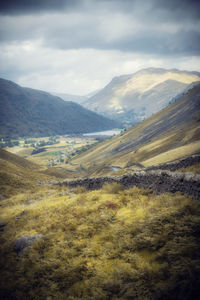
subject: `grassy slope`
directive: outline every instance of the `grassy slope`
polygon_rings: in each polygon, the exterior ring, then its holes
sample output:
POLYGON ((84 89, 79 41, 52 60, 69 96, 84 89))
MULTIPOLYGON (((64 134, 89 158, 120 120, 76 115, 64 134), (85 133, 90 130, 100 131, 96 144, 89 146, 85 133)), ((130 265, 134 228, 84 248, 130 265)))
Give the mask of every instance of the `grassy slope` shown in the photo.
MULTIPOLYGON (((172 299, 181 300, 197 299, 200 292, 200 238, 200 203, 194 199, 178 194, 168 194, 156 195, 150 191, 133 188, 125 190, 117 183, 110 185, 106 183, 100 191, 88 191, 81 187, 71 190, 66 187, 44 185, 38 185, 38 180, 47 181, 52 178, 41 173, 40 167, 13 154, 1 149, 1 187, 7 187, 4 194, 10 197, 1 200, 0 233, 0 268, 1 272, 0 291, 0 298, 7 300, 19 300, 23 299, 32 300, 54 299, 63 300, 67 299, 72 300, 84 299, 105 300, 153 299, 166 300, 172 299), (44 234, 42 238, 18 255, 13 251, 14 243, 19 236, 34 234, 44 234)), ((51 172, 56 175, 55 169, 51 168, 51 172)))
POLYGON ((0 149, 0 181, 1 195, 4 196, 9 196, 16 193, 16 191, 27 189, 27 188, 32 190, 39 179, 37 173, 39 170, 39 166, 20 157, 13 154, 2 149, 0 149))
POLYGON ((40 167, 40 166, 25 159, 0 148, 0 195, 4 197, 8 197, 21 191, 22 192, 28 190, 34 191, 38 189, 41 182, 43 183, 56 178, 67 178, 70 174, 66 171, 53 168, 49 168, 45 169, 40 167))
POLYGON ((89 192, 80 187, 70 192, 66 187, 58 188, 42 188, 34 193, 26 192, 2 201, 2 213, 3 221, 7 223, 1 235, 1 299, 42 299, 67 299, 71 300, 86 299, 102 300, 133 299, 182 299, 186 300, 198 299, 200 282, 199 283, 200 273, 200 231, 199 225, 200 219, 200 203, 179 194, 174 195, 166 194, 156 196, 148 191, 135 188, 124 190, 117 184, 103 186, 102 190, 89 192), (23 254, 18 255, 12 250, 15 241, 20 235, 42 233, 44 237, 25 250, 23 254))
POLYGON ((97 174, 105 171, 107 166, 116 166, 125 167, 140 163, 145 166, 149 166, 171 161, 200 151, 200 144, 199 140, 200 132, 200 124, 199 120, 200 110, 200 84, 191 90, 183 97, 171 105, 154 115, 150 118, 126 131, 123 135, 118 136, 95 147, 74 160, 75 163, 81 164, 88 169, 89 174, 97 174))
POLYGON ((0 149, 0 159, 5 160, 19 167, 22 167, 28 169, 34 170, 38 170, 40 167, 38 165, 31 162, 27 160, 26 160, 19 156, 7 151, 3 149, 0 149))

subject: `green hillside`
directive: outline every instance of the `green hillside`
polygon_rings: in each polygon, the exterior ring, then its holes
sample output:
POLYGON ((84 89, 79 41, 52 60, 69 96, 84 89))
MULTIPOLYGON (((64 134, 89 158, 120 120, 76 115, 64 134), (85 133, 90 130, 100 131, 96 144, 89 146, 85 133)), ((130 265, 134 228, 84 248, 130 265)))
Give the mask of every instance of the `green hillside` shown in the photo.
POLYGON ((65 101, 58 97, 54 96, 42 91, 27 88, 23 88, 13 82, 2 79, 0 79, 0 109, 1 113, 0 124, 0 137, 19 137, 28 136, 26 137, 49 136, 59 134, 83 133, 111 129, 117 127, 117 123, 88 110, 75 103, 65 101))

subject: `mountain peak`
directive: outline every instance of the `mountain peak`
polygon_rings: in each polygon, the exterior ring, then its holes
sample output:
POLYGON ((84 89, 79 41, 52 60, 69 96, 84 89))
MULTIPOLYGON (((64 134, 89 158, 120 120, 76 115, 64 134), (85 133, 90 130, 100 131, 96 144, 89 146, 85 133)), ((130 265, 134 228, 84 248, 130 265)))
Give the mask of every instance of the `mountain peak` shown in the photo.
POLYGON ((106 87, 90 98, 83 103, 84 106, 92 110, 110 118, 115 119, 124 123, 124 125, 131 125, 144 119, 155 113, 169 104, 171 100, 181 93, 192 83, 200 81, 200 75, 196 72, 182 71, 175 69, 171 69, 155 68, 151 67, 151 68, 142 69, 133 74, 128 74, 114 77, 106 87))

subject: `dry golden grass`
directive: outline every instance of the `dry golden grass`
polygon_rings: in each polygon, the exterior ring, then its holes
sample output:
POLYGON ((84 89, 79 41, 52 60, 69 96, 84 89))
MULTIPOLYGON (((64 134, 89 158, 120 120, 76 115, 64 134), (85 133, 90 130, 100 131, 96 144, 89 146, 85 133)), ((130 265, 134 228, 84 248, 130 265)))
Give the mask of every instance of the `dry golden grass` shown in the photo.
MULTIPOLYGON (((41 182, 45 183, 53 179, 51 174, 46 174, 42 172, 42 168, 40 166, 33 163, 23 158, 4 150, 0 149, 0 185, 1 193, 0 191, 1 196, 6 197, 12 196, 14 194, 28 190, 34 191, 37 190, 41 182)), ((55 176, 58 174, 54 175, 55 176)))
POLYGON ((147 160, 140 162, 146 167, 147 167, 164 163, 179 159, 199 152, 200 148, 200 141, 196 141, 198 142, 190 143, 190 144, 179 147, 176 148, 165 152, 147 160))
POLYGON ((179 169, 178 171, 181 172, 190 172, 198 174, 200 174, 200 165, 198 162, 197 164, 184 168, 179 169))
POLYGON ((32 193, 27 191, 2 201, 2 208, 1 221, 7 223, 1 236, 1 249, 2 275, 1 286, 3 299, 62 299, 175 299, 197 299, 199 288, 198 282, 199 274, 198 264, 200 260, 199 237, 200 203, 180 194, 170 195, 172 194, 155 195, 149 190, 141 190, 135 187, 125 190, 118 184, 106 184, 100 191, 88 191, 81 187, 71 190, 66 187, 43 187, 39 190, 32 193), (26 234, 44 234, 42 238, 18 255, 12 250, 16 238, 26 234))

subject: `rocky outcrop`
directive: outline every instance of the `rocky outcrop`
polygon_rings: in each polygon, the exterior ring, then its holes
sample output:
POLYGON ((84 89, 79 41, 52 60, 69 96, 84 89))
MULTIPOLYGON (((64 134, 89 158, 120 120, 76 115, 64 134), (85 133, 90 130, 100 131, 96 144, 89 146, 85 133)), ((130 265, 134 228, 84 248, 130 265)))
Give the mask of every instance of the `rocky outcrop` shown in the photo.
POLYGON ((6 222, 0 222, 0 231, 3 231, 5 226, 6 226, 6 222))
POLYGON ((151 189, 157 193, 169 192, 174 193, 179 191, 183 194, 191 195, 200 200, 200 175, 195 174, 191 173, 179 173, 167 171, 159 170, 152 170, 150 171, 136 171, 126 175, 118 176, 113 176, 97 177, 80 179, 60 182, 56 184, 62 185, 66 185, 72 188, 79 186, 83 186, 89 190, 100 189, 104 183, 108 183, 117 182, 121 184, 127 188, 134 186, 141 188, 146 188, 151 189))
POLYGON ((44 236, 41 234, 38 234, 34 235, 24 235, 20 237, 15 241, 14 246, 14 251, 18 254, 22 252, 23 252, 24 249, 30 246, 36 241, 39 239, 40 239, 44 236))

